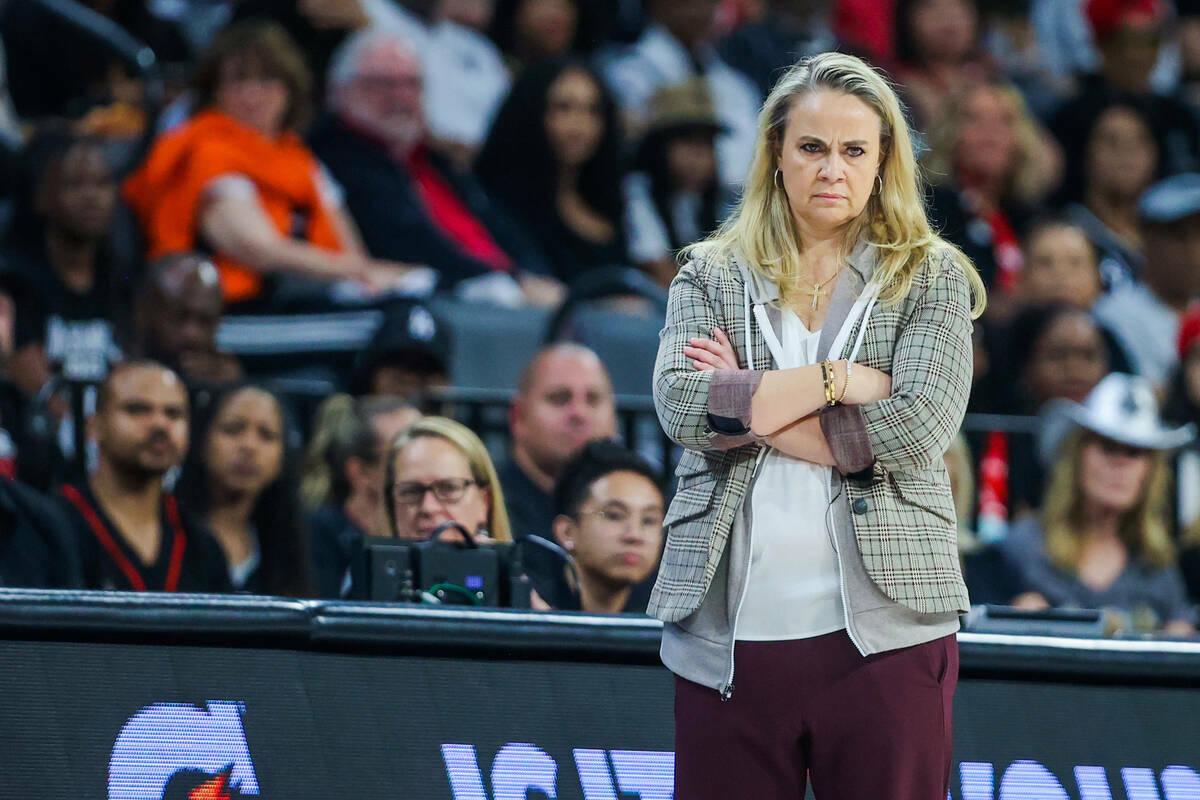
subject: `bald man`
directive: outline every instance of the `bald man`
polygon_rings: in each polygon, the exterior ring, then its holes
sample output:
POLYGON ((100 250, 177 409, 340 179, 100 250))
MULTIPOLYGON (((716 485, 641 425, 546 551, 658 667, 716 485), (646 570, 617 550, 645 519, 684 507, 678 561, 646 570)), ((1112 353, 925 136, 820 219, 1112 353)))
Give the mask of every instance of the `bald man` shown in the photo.
POLYGON ((195 253, 179 253, 166 256, 149 265, 137 297, 135 313, 136 338, 132 350, 139 357, 157 360, 178 371, 186 382, 193 385, 231 382, 241 377, 241 369, 235 357, 217 350, 216 333, 225 309, 215 266, 205 256, 195 253))
POLYGON ((552 494, 555 483, 564 467, 589 441, 616 436, 615 395, 605 367, 593 351, 580 345, 564 343, 548 346, 533 358, 519 379, 518 392, 509 410, 509 422, 512 439, 511 459, 498 471, 515 538, 533 534, 552 540, 552 494))
POLYGON ((60 492, 80 554, 87 588, 142 591, 231 592, 227 563, 221 548, 200 524, 184 518, 173 495, 164 489, 164 475, 181 464, 188 447, 189 403, 184 384, 174 371, 154 362, 141 361, 116 364, 99 388, 96 413, 88 422, 89 437, 97 444, 96 468, 85 483, 63 485, 60 492))

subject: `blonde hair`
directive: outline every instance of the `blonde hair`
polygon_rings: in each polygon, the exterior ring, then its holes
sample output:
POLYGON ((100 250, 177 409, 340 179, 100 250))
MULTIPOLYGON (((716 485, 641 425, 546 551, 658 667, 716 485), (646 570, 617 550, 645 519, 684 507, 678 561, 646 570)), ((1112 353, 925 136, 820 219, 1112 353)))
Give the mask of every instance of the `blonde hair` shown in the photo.
POLYGON ((305 453, 300 484, 300 495, 303 506, 309 511, 328 504, 345 502, 350 490, 343 471, 346 460, 353 456, 376 464, 379 457, 380 444, 371 423, 374 417, 411 407, 401 399, 390 397, 370 397, 357 399, 347 394, 334 394, 323 401, 317 411, 311 439, 305 453))
POLYGON ((880 254, 876 277, 883 287, 879 298, 886 304, 896 304, 908 295, 914 275, 925 261, 945 255, 964 273, 971 287, 973 317, 981 314, 986 304, 986 287, 963 252, 934 234, 925 214, 923 185, 913 151, 912 138, 901 104, 889 82, 866 62, 850 55, 830 51, 800 61, 777 81, 759 114, 752 164, 735 211, 712 236, 687 251, 696 255, 711 254, 726 260, 735 252, 745 258, 749 268, 777 284, 786 299, 796 282, 801 246, 786 194, 775 183, 774 176, 791 105, 797 97, 825 89, 857 97, 877 114, 881 122, 881 190, 870 197, 863 213, 849 225, 843 246, 848 253, 864 237, 880 254))
POLYGON ((980 91, 994 91, 1011 104, 1015 114, 1016 159, 1001 196, 1004 201, 1015 201, 1025 205, 1036 205, 1052 187, 1058 176, 1058 171, 1047 163, 1043 138, 1019 91, 1007 83, 991 82, 973 85, 951 98, 942 120, 930 134, 931 149, 924 159, 924 164, 931 181, 939 184, 953 182, 958 141, 971 99, 980 91))
MULTIPOLYGON (((1054 464, 1043 505, 1042 517, 1046 555, 1053 564, 1072 573, 1077 571, 1082 549, 1078 531, 1082 523, 1083 499, 1080 484, 1082 452, 1090 434, 1082 428, 1071 434, 1064 443, 1054 464)), ((1119 524, 1119 536, 1132 555, 1157 568, 1165 568, 1175 563, 1175 550, 1163 517, 1168 489, 1167 462, 1164 452, 1156 452, 1136 503, 1122 515, 1119 524)))
POLYGON ((469 465, 473 479, 489 492, 491 500, 487 523, 489 535, 498 542, 507 543, 512 541, 511 526, 507 512, 499 479, 495 467, 484 443, 471 429, 447 417, 429 416, 414 422, 397 435, 389 447, 385 467, 384 485, 385 507, 390 531, 395 531, 396 522, 394 507, 391 501, 391 487, 395 480, 395 458, 410 444, 418 438, 431 437, 446 441, 462 453, 469 465))

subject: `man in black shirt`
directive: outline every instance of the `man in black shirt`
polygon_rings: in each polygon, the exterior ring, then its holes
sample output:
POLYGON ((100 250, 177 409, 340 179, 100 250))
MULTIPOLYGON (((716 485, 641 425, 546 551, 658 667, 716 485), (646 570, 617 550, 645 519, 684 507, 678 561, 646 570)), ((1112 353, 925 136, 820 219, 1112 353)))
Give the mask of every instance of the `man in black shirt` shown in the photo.
POLYGON ((225 309, 217 268, 209 259, 199 253, 181 252, 161 257, 148 265, 135 298, 134 333, 130 348, 134 357, 154 359, 177 371, 190 387, 230 383, 243 377, 240 364, 234 355, 220 351, 215 337, 225 309))
POLYGON ((509 415, 512 444, 511 460, 498 470, 512 527, 513 538, 518 540, 531 534, 552 540, 552 491, 562 469, 589 440, 614 437, 616 430, 615 400, 611 382, 603 364, 594 352, 578 344, 564 343, 546 347, 534 357, 521 375, 509 415))
POLYGON ((154 362, 129 362, 115 366, 98 391, 96 414, 88 424, 98 450, 97 466, 86 483, 60 487, 82 555, 85 581, 89 588, 145 591, 230 592, 231 588, 226 560, 220 547, 198 523, 183 518, 173 495, 164 490, 164 475, 182 462, 188 446, 188 395, 177 374, 154 362))
POLYGON ((642 457, 613 441, 595 441, 589 443, 564 467, 554 490, 554 533, 557 541, 571 557, 574 567, 571 582, 565 580, 565 565, 560 563, 549 573, 530 572, 539 598, 534 599, 535 607, 542 607, 538 600, 557 610, 580 610, 592 613, 644 613, 662 550, 665 502, 658 475, 642 457))

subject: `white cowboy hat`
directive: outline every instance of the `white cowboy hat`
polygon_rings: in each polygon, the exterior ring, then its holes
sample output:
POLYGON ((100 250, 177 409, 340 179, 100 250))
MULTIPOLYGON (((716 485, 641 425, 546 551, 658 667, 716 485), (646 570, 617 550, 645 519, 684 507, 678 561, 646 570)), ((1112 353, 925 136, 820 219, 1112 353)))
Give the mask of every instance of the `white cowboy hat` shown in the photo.
POLYGON ((1051 462, 1068 434, 1078 426, 1112 440, 1134 447, 1152 450, 1171 450, 1188 444, 1196 435, 1195 426, 1190 424, 1171 429, 1162 423, 1153 386, 1145 377, 1113 372, 1102 379, 1087 396, 1082 404, 1063 399, 1049 401, 1042 413, 1042 423, 1038 438, 1039 451, 1044 463, 1051 462))

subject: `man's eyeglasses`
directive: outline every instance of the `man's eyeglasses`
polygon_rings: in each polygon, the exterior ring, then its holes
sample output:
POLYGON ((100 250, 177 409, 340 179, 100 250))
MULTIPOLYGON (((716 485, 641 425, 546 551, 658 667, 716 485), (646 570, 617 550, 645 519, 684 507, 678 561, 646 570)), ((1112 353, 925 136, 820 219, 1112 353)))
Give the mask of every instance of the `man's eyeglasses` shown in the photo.
POLYGON ((634 527, 646 530, 660 530, 662 526, 662 516, 651 518, 641 518, 625 510, 613 508, 607 508, 588 512, 579 512, 580 517, 593 516, 610 527, 619 528, 634 527))
POLYGON ((435 497, 442 503, 453 504, 463 499, 468 488, 473 485, 482 485, 477 481, 470 479, 443 479, 427 484, 416 482, 397 482, 392 487, 392 496, 396 502, 405 505, 416 505, 422 502, 426 493, 432 491, 435 497))

